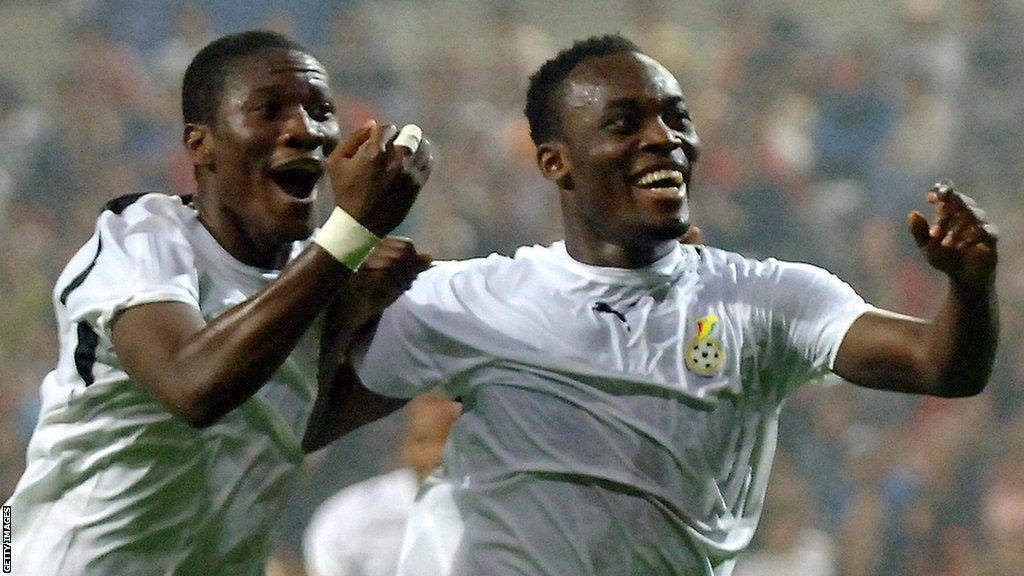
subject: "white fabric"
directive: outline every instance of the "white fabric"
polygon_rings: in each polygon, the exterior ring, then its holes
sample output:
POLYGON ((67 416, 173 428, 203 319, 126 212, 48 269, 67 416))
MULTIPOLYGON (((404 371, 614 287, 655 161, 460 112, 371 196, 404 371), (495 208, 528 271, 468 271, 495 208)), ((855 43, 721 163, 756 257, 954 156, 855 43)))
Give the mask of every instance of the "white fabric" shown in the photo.
POLYGON ((415 472, 410 469, 401 469, 348 486, 324 502, 314 514, 304 534, 303 549, 306 569, 310 576, 394 576, 397 566, 405 529, 418 487, 415 472))
POLYGON ((560 242, 550 247, 524 247, 512 258, 497 256, 436 266, 419 276, 411 289, 386 311, 371 341, 360 343, 353 357, 359 375, 368 387, 391 396, 411 396, 437 386, 463 402, 463 413, 452 430, 436 485, 425 490, 411 523, 399 574, 631 575, 635 574, 728 575, 736 555, 748 545, 760 514, 775 443, 779 409, 786 395, 800 384, 828 371, 849 325, 870 307, 848 286, 818 267, 770 260, 759 262, 713 248, 682 246, 644 270, 597 268, 571 260, 560 242), (688 366, 684 357, 698 335, 698 320, 714 314, 719 322, 709 335, 726 358, 718 371, 701 376, 688 366))
POLYGON ((742 555, 738 561, 733 576, 792 576, 797 575, 820 576, 836 576, 838 560, 834 542, 828 534, 811 528, 803 528, 797 536, 791 549, 775 551, 761 550, 742 555))
POLYGON ((61 347, 58 367, 41 383, 41 417, 29 445, 26 470, 8 504, 12 505, 13 573, 18 576, 104 575, 159 576, 207 574, 255 576, 263 573, 270 546, 270 526, 283 507, 303 455, 300 442, 316 391, 315 368, 317 347, 312 329, 275 374, 254 397, 210 427, 196 430, 170 414, 124 374, 109 339, 110 322, 124 309, 156 300, 182 302, 196 307, 209 321, 267 286, 279 273, 243 265, 224 251, 200 223, 194 210, 176 197, 154 194, 141 197, 118 214, 108 210, 99 215, 96 233, 72 259, 56 283, 54 297, 61 347))

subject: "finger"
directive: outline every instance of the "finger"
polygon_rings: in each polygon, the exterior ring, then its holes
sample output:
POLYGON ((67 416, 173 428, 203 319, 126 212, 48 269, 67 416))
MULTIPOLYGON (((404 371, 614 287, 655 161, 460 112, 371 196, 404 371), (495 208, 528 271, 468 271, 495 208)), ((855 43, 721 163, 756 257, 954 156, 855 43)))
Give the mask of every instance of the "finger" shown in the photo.
POLYGON ((433 147, 430 141, 424 138, 420 143, 417 151, 410 161, 416 171, 413 179, 416 186, 421 188, 428 180, 432 171, 434 160, 432 151, 433 147))
POLYGON ((703 232, 699 227, 691 225, 683 236, 678 240, 683 244, 688 244, 692 245, 703 244, 703 232))
POLYGON ((951 218, 951 223, 948 230, 943 238, 943 245, 949 247, 958 246, 968 241, 968 238, 976 235, 983 236, 988 234, 988 230, 995 230, 984 218, 979 218, 979 211, 983 217, 984 213, 980 209, 964 206, 955 216, 951 218))
POLYGON ((986 235, 981 226, 969 226, 960 231, 955 237, 955 244, 954 248, 959 251, 964 249, 973 244, 984 242, 986 235))
POLYGON ((930 228, 926 218, 920 212, 915 210, 908 214, 908 225, 911 233, 917 245, 922 248, 928 244, 931 238, 930 228))
POLYGON ((946 186, 947 180, 937 184, 934 192, 936 199, 935 205, 937 220, 936 224, 941 228, 947 228, 949 219, 958 212, 963 205, 962 200, 952 187, 946 186))
POLYGON ((390 262, 401 257, 401 238, 388 236, 381 239, 381 240, 362 264, 361 268, 372 269, 379 269, 387 267, 390 262))
POLYGON ((376 130, 371 138, 370 142, 373 147, 381 152, 386 152, 388 147, 397 134, 398 130, 396 126, 390 123, 382 126, 376 130))
POLYGON ((381 241, 381 255, 385 262, 383 267, 390 268, 407 277, 414 278, 424 267, 416 251, 414 243, 410 239, 403 237, 387 237, 381 241))
POLYGON ((939 181, 933 185, 933 189, 937 192, 941 199, 948 195, 954 191, 955 187, 952 181, 947 178, 939 181))
POLYGON ((973 227, 969 225, 959 224, 949 227, 942 239, 941 246, 948 248, 952 248, 956 246, 967 232, 973 227))
POLYGON ((994 225, 988 224, 975 225, 970 227, 962 233, 956 245, 956 249, 960 250, 975 244, 988 246, 993 248, 997 245, 998 239, 998 230, 994 225))
POLYGON ((429 175, 434 162, 433 149, 432 143, 426 138, 422 138, 415 153, 411 160, 412 164, 422 171, 429 175))
POLYGON ((956 199, 951 201, 953 207, 949 211, 942 224, 941 234, 943 238, 943 245, 949 246, 953 244, 958 244, 964 232, 969 228, 987 223, 987 214, 968 197, 963 197, 963 201, 956 199))
POLYGON ((376 120, 370 119, 362 126, 350 134, 344 141, 337 145, 331 155, 338 154, 345 158, 350 158, 354 156, 359 149, 369 138, 376 125, 376 120))
POLYGON ((420 145, 422 138, 422 131, 416 124, 408 124, 403 127, 394 140, 393 144, 396 149, 401 148, 405 148, 404 153, 410 156, 416 153, 420 145))

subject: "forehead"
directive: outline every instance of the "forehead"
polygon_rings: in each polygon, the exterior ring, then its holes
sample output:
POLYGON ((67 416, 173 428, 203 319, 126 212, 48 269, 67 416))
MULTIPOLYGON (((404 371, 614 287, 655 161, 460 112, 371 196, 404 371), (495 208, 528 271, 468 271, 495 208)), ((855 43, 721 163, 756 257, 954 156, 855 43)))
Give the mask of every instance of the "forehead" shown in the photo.
POLYGON ((320 62, 310 55, 299 51, 280 48, 270 48, 242 58, 231 64, 228 80, 226 86, 231 92, 273 89, 277 87, 284 89, 292 87, 297 83, 309 83, 327 86, 328 78, 326 70, 320 62))
POLYGON ((623 52, 589 59, 579 64, 567 77, 564 87, 564 103, 568 109, 603 108, 607 103, 624 99, 659 102, 672 98, 682 98, 682 92, 677 79, 657 61, 643 54, 623 52))

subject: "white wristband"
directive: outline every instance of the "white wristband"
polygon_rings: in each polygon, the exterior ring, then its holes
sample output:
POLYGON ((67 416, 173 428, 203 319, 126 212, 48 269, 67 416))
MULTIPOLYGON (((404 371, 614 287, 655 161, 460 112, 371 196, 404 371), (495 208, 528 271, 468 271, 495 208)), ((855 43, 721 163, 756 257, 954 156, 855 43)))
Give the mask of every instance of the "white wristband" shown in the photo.
POLYGON ((312 241, 320 246, 332 256, 351 270, 356 270, 380 241, 378 237, 359 223, 356 219, 340 208, 336 206, 329 218, 313 237, 312 241))

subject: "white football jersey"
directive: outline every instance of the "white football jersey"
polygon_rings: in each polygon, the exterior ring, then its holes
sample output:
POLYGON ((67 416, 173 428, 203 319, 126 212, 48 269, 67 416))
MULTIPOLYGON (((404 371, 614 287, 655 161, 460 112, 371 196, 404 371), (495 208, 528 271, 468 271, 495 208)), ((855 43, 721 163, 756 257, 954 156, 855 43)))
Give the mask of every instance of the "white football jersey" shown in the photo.
POLYGON ((172 301, 195 306, 208 321, 263 289, 278 276, 278 271, 253 268, 234 259, 212 237, 182 198, 150 193, 112 201, 98 218, 96 232, 71 260, 55 284, 54 300, 61 341, 58 367, 41 383, 41 417, 29 444, 26 470, 8 504, 12 506, 13 573, 18 576, 158 576, 210 574, 255 576, 263 574, 270 547, 271 524, 284 506, 303 456, 301 440, 316 391, 316 338, 311 328, 277 373, 249 400, 209 428, 195 429, 166 410, 123 372, 110 341, 110 324, 122 310, 145 303, 172 301))
POLYGON ((394 576, 402 544, 405 529, 418 487, 417 474, 410 468, 402 468, 386 474, 373 477, 346 487, 328 499, 317 509, 305 531, 302 544, 306 569, 310 576, 394 576))
POLYGON ((752 260, 710 247, 681 246, 647 268, 632 270, 595 267, 575 261, 560 242, 548 247, 523 247, 511 258, 501 256, 439 265, 420 275, 413 287, 386 310, 371 341, 361 342, 353 355, 358 374, 368 387, 391 396, 411 396, 438 386, 463 403, 463 412, 449 436, 441 472, 421 493, 409 524, 399 575, 473 574, 576 575, 728 575, 738 553, 748 545, 759 517, 774 450, 780 405, 793 388, 828 371, 847 328, 870 307, 847 285, 824 270, 804 264, 752 260))

